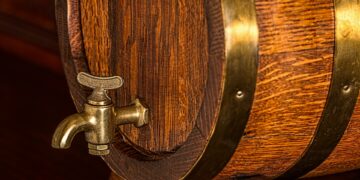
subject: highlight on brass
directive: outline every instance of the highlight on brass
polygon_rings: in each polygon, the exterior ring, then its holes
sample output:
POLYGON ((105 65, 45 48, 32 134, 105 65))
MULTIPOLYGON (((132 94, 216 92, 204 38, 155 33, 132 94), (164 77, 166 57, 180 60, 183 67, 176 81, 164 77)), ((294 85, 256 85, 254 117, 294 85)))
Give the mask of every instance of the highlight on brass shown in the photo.
POLYGON ((247 123, 252 105, 255 91, 258 61, 258 39, 259 33, 256 16, 255 1, 251 0, 222 0, 223 16, 225 35, 225 46, 226 74, 222 102, 218 119, 215 129, 204 151, 201 155, 196 163, 184 177, 186 179, 210 179, 216 176, 222 170, 233 154, 241 138, 247 123))
POLYGON ((360 2, 357 0, 335 0, 335 54, 331 84, 323 112, 315 133, 311 141, 307 147, 301 158, 282 174, 277 178, 282 179, 299 178, 305 175, 319 166, 326 160, 337 146, 349 124, 351 118, 359 95, 360 73, 360 2))
POLYGON ((121 87, 123 83, 122 78, 117 76, 109 77, 96 77, 83 72, 80 72, 77 77, 79 83, 93 89, 92 93, 88 98, 87 102, 84 106, 84 111, 82 112, 71 115, 62 121, 57 127, 52 140, 52 147, 60 149, 64 149, 69 148, 75 135, 82 131, 85 132, 85 138, 88 143, 89 153, 93 155, 105 155, 109 154, 109 144, 112 143, 116 128, 118 125, 133 124, 137 127, 145 126, 148 122, 148 109, 143 105, 139 99, 137 99, 130 105, 119 108, 115 108, 111 101, 110 97, 107 94, 107 90, 115 89, 121 87))
POLYGON ((1 179, 109 179, 149 180, 266 179, 360 179, 360 0, 84 0, 0 0, 0 56, 2 68, 0 91, 2 103, 0 134, 1 153, 0 167, 1 179), (110 77, 99 77, 106 74, 110 77))

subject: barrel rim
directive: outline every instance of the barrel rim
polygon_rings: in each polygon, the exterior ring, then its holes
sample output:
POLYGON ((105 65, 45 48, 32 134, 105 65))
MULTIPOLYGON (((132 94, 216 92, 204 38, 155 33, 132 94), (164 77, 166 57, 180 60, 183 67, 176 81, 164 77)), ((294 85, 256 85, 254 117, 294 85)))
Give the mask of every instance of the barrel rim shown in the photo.
MULTIPOLYGON (((227 48, 225 53, 221 50, 219 51, 225 54, 225 57, 230 57, 234 60, 229 61, 225 61, 226 66, 224 68, 220 87, 222 95, 222 101, 220 107, 217 111, 221 111, 220 115, 216 112, 218 116, 208 139, 204 139, 204 148, 207 148, 201 154, 197 161, 191 167, 192 171, 183 178, 192 178, 191 173, 195 172, 195 168, 210 164, 217 169, 210 174, 208 170, 195 173, 203 177, 214 176, 223 169, 235 151, 244 131, 247 121, 249 117, 255 91, 258 59, 258 33, 256 19, 255 4, 254 0, 238 0, 238 4, 246 4, 252 8, 243 8, 242 11, 232 11, 238 7, 230 4, 225 12, 245 13, 244 18, 250 18, 252 21, 244 21, 252 24, 256 29, 255 33, 250 36, 252 31, 248 29, 241 33, 247 38, 251 39, 248 41, 243 41, 242 48, 227 48), (208 149, 222 156, 213 156, 210 163, 205 159, 208 149), (250 52, 251 58, 244 60, 241 53, 250 52), (224 156, 224 149, 221 149, 221 145, 229 145, 226 151, 227 156, 224 156), (222 127, 222 130, 220 125, 224 124, 224 121, 232 130, 222 127), (237 107, 235 112, 229 113, 236 108, 225 108, 233 103, 232 107, 237 107), (219 133, 224 137, 216 140, 215 139, 219 133), (209 143, 219 142, 220 144, 213 146, 209 143), (250 49, 243 48, 248 46, 250 49), (221 163, 216 162, 220 159, 221 163), (202 163, 197 166, 196 163, 202 163), (238 76, 239 79, 233 78, 238 76), (240 49, 240 53, 236 53, 240 49), (241 117, 240 121, 237 117, 241 117)), ((76 75, 77 72, 82 71, 88 72, 85 55, 82 53, 83 49, 83 44, 78 44, 74 50, 72 44, 81 41, 82 43, 81 29, 77 28, 67 23, 67 27, 63 27, 59 30, 60 36, 64 36, 60 43, 64 44, 63 54, 68 55, 61 58, 66 69, 71 69, 71 75, 76 75), (75 39, 78 31, 81 40, 75 39), (73 51, 80 52, 80 54, 74 54, 73 51), (72 30, 76 32, 67 32, 72 30)), ((118 171, 115 170, 120 162, 126 162, 128 157, 123 157, 118 162, 114 162, 112 158, 124 153, 125 152, 118 152, 102 157, 113 171, 120 176, 118 171)), ((81 97, 80 101, 73 98, 77 108, 81 111, 82 101, 86 93, 80 88, 71 88, 71 94, 75 94, 76 98, 81 97)), ((71 5, 73 8, 78 7, 77 0, 56 0, 57 4, 57 10, 68 11, 69 3, 76 3, 71 5)), ((66 24, 67 22, 65 17, 70 14, 65 13, 57 16, 58 25, 66 24)), ((236 2, 231 0, 219 0, 222 6, 224 2, 236 2)), ((237 30, 243 30, 247 28, 237 27, 237 30)), ((233 38, 228 37, 226 44, 233 38)), ((170 161, 166 158, 158 161, 170 161)), ((117 148, 115 143, 111 148, 117 148)), ((68 81, 72 79, 69 74, 68 81)), ((223 34, 222 31, 216 33, 223 34)), ((151 161, 146 162, 151 164, 151 161)), ((223 9, 223 16, 225 9, 223 9)))
POLYGON ((225 49, 226 71, 224 88, 221 106, 217 123, 207 144, 203 152, 195 164, 182 179, 210 179, 217 175, 226 165, 234 153, 244 132, 250 113, 254 98, 256 83, 258 64, 258 44, 259 32, 256 17, 255 0, 240 0, 236 1, 230 0, 222 0, 222 6, 225 34, 225 49))

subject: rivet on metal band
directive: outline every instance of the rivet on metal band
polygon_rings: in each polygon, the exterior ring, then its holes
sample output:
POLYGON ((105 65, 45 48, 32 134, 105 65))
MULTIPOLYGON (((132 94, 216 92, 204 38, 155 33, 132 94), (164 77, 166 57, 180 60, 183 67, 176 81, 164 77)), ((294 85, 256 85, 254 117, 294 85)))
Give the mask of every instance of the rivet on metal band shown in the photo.
POLYGON ((347 127, 351 117, 358 97, 360 81, 360 5, 358 0, 335 0, 335 11, 336 19, 335 54, 332 78, 331 84, 325 108, 313 138, 306 151, 298 161, 289 169, 283 174, 278 177, 278 179, 292 179, 300 177, 306 174, 320 165, 331 153, 339 142, 347 127))
POLYGON ((222 3, 225 31, 225 45, 226 71, 224 88, 221 107, 218 120, 214 131, 204 151, 197 161, 195 166, 183 177, 186 179, 209 179, 215 176, 223 169, 234 153, 242 136, 248 120, 253 101, 256 84, 256 80, 258 61, 258 28, 256 19, 255 0, 223 0, 222 3))

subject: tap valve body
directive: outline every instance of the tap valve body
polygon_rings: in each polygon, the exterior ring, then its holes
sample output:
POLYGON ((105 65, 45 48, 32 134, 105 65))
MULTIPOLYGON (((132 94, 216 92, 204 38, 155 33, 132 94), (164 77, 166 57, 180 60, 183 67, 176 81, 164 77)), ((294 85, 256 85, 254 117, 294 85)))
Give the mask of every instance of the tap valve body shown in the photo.
POLYGON ((107 90, 116 89, 122 86, 123 82, 122 78, 118 76, 108 77, 97 77, 82 72, 77 75, 78 82, 83 85, 93 89, 92 93, 88 98, 84 106, 84 111, 82 112, 71 115, 62 121, 58 126, 53 136, 52 143, 52 147, 60 149, 65 149, 70 147, 72 140, 77 133, 84 131, 85 133, 85 138, 88 143, 89 153, 93 155, 106 155, 110 153, 109 146, 113 139, 116 127, 126 124, 133 124, 137 127, 145 126, 148 122, 148 109, 137 99, 131 104, 127 106, 119 108, 115 108, 110 98, 107 94, 107 90))

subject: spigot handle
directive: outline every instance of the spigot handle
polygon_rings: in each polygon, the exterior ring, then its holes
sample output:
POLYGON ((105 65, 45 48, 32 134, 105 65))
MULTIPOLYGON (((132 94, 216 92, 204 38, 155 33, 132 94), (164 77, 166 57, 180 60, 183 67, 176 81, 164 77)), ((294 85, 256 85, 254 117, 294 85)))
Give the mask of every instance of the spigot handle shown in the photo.
POLYGON ((93 89, 99 89, 108 90, 120 88, 123 84, 123 79, 119 76, 103 77, 99 77, 88 74, 84 72, 81 72, 77 75, 77 79, 80 84, 93 89))
POLYGON ((111 104, 111 100, 109 96, 107 94, 107 90, 115 89, 119 88, 123 85, 123 81, 124 82, 122 78, 118 76, 106 77, 99 77, 88 74, 84 72, 81 72, 77 75, 77 79, 80 84, 93 89, 93 90, 92 94, 88 97, 88 103, 94 105, 106 105, 111 104))

